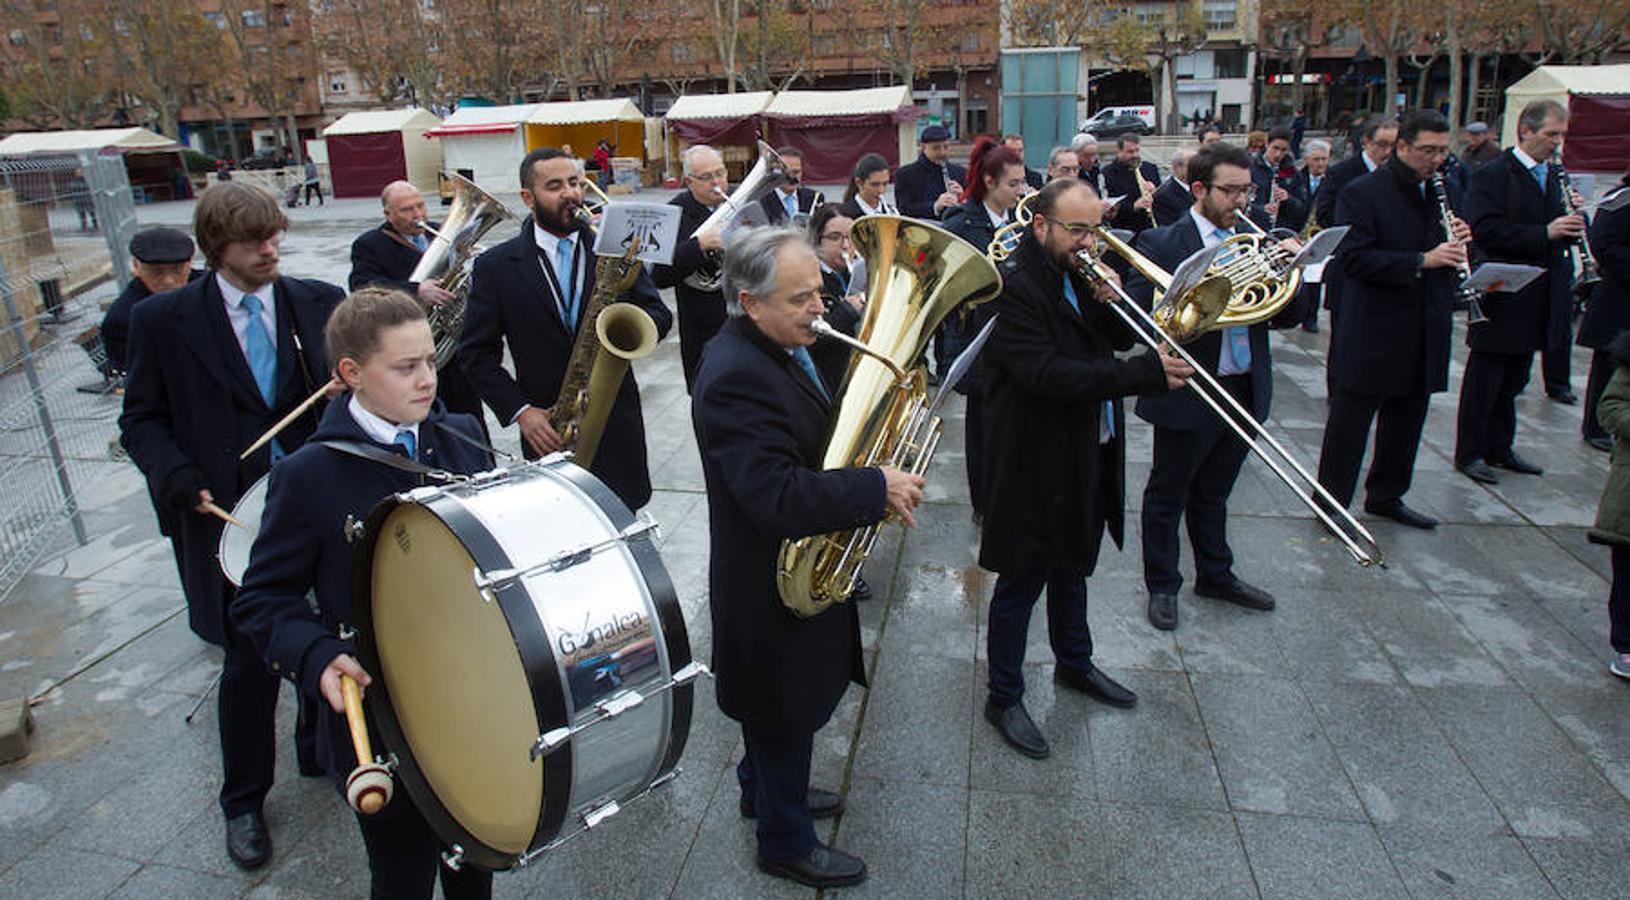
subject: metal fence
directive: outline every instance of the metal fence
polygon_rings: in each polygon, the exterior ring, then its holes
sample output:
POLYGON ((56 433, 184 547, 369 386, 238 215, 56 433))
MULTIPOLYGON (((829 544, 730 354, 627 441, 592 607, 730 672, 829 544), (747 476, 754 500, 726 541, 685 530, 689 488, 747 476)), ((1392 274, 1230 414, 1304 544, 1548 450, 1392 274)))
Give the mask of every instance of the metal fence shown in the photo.
POLYGON ((77 496, 117 469, 116 422, 121 403, 118 373, 102 346, 98 330, 103 311, 130 279, 127 246, 136 229, 133 197, 122 158, 91 153, 0 161, 0 367, 0 597, 14 587, 45 551, 63 542, 68 530, 81 545, 88 540, 77 496))

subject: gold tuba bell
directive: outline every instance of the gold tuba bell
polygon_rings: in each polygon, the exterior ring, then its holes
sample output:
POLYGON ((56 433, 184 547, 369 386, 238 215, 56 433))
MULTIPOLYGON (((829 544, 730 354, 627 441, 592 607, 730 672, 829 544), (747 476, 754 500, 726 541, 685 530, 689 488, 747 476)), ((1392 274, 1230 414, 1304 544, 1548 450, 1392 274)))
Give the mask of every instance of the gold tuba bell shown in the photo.
POLYGON ((445 366, 456 350, 463 325, 472 263, 481 250, 476 245, 482 236, 499 222, 513 217, 504 204, 464 177, 453 173, 454 199, 446 218, 439 229, 432 230, 426 222, 419 223, 434 237, 408 279, 413 284, 439 278, 441 287, 454 295, 454 299, 441 306, 433 306, 426 312, 436 344, 436 363, 438 368, 445 366))
MULTIPOLYGON (((877 215, 862 218, 853 225, 852 242, 868 268, 867 302, 856 340, 817 325, 817 335, 846 342, 856 349, 835 399, 833 424, 823 460, 824 468, 888 465, 919 474, 926 470, 939 439, 941 421, 932 408, 922 357, 940 322, 960 307, 986 302, 1000 293, 1001 277, 982 251, 940 228, 896 215, 877 215)), ((778 557, 777 584, 784 605, 801 617, 815 616, 850 595, 885 520, 863 528, 783 541, 778 557)))

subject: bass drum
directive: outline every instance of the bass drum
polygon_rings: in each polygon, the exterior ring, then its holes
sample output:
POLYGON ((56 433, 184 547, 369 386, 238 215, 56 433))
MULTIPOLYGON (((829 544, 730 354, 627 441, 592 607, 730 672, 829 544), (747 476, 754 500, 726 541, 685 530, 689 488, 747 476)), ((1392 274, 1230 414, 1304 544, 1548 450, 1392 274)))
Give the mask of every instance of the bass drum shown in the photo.
POLYGON ((439 837, 453 850, 448 864, 468 862, 493 870, 524 863, 672 777, 689 732, 694 677, 706 670, 693 663, 677 595, 653 543, 654 526, 635 516, 599 480, 569 461, 554 457, 458 485, 421 489, 385 500, 368 516, 356 561, 354 614, 361 661, 374 678, 367 695, 369 714, 402 782, 439 837))

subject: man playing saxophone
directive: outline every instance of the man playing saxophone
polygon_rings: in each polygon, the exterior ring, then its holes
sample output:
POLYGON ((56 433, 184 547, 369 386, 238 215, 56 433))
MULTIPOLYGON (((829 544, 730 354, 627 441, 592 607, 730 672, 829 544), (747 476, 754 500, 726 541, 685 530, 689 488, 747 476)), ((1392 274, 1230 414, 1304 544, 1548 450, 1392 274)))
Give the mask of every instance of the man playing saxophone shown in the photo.
POLYGON ((833 405, 807 349, 816 340, 810 325, 824 310, 821 273, 814 251, 799 231, 764 227, 738 233, 725 257, 722 283, 730 317, 704 352, 693 388, 692 417, 708 493, 713 664, 719 709, 741 724, 746 751, 738 769, 741 814, 756 821, 758 866, 767 873, 818 888, 856 884, 866 877, 864 861, 818 842, 812 819, 836 816, 844 806, 840 795, 808 786, 814 734, 827 722, 851 680, 865 684, 855 604, 838 603, 813 616, 800 617, 783 605, 778 594, 776 566, 782 540, 866 526, 892 512, 909 525, 923 492, 924 478, 889 467, 822 468, 833 405))
MULTIPOLYGON (((459 357, 482 398, 502 422, 519 426, 524 456, 534 458, 563 449, 562 438, 550 422, 547 410, 560 393, 584 311, 595 292, 594 232, 577 215, 583 204, 583 174, 579 162, 555 148, 538 148, 527 155, 520 166, 521 200, 532 213, 515 237, 478 256, 474 266, 459 357), (513 377, 502 366, 506 341, 516 370, 513 377)), ((623 378, 590 471, 607 484, 632 510, 644 506, 651 496, 644 429, 637 383, 631 370, 623 378)), ((670 329, 673 319, 648 275, 642 271, 622 297, 649 313, 660 337, 670 329)))

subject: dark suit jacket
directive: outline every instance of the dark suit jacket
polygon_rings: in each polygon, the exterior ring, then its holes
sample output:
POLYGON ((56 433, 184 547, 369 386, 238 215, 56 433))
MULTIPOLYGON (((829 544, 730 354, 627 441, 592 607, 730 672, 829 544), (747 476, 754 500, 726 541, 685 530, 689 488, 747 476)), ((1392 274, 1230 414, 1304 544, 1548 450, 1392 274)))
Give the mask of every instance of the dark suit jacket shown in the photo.
MULTIPOLYGON (((1579 326, 1579 344, 1598 349, 1605 349, 1620 332, 1630 328, 1630 207, 1610 211, 1598 211, 1591 225, 1589 235, 1592 252, 1597 261, 1602 280, 1594 287, 1588 301, 1586 313, 1579 326)), ((1630 187, 1620 186, 1615 192, 1625 192, 1630 187)))
MULTIPOLYGON (((1183 390, 1138 400, 1135 411, 1138 416, 1156 426, 1185 431, 1211 431, 1223 428, 1224 424, 1193 391, 1183 390)), ((1299 304, 1293 300, 1273 321, 1250 326, 1251 368, 1249 374, 1251 388, 1249 409, 1259 421, 1267 419, 1271 402, 1273 382, 1268 331, 1274 325, 1298 321, 1299 304)), ((1150 230, 1140 234, 1135 247, 1156 265, 1169 272, 1204 245, 1192 216, 1186 216, 1173 225, 1150 230)), ((1211 374, 1216 375, 1222 344, 1222 330, 1207 332, 1185 345, 1185 349, 1211 374)), ((1135 271, 1127 279, 1127 292, 1147 309, 1151 305, 1154 286, 1135 271)))
MULTIPOLYGON (((848 293, 865 293, 865 284, 846 285, 838 275, 823 268, 821 294, 826 310, 822 317, 840 332, 852 337, 857 335, 862 313, 854 309, 845 298, 848 293)), ((810 349, 811 356, 830 394, 835 396, 843 381, 853 350, 845 344, 831 340, 819 340, 810 349)))
MULTIPOLYGON (((517 236, 478 256, 474 265, 458 359, 484 401, 503 423, 512 423, 526 404, 546 410, 555 403, 576 338, 561 319, 550 279, 535 240, 530 216, 517 236), (502 365, 506 341, 516 370, 513 377, 502 365)), ((651 495, 644 428, 637 381, 631 367, 621 384, 590 471, 602 480, 634 511, 647 504, 651 495)), ((636 304, 653 317, 660 339, 671 327, 672 317, 643 267, 631 289, 619 298, 636 304)), ((585 310, 595 288, 595 268, 589 266, 579 293, 585 310)), ((592 246, 592 233, 585 226, 579 230, 579 253, 592 246)), ((528 459, 536 455, 523 437, 520 446, 528 459)))
POLYGON ((1094 570, 1105 528, 1119 548, 1123 540, 1125 417, 1120 398, 1136 393, 1165 391, 1163 368, 1151 352, 1120 360, 1114 351, 1132 348, 1134 336, 1108 307, 1092 299, 1092 289, 1070 274, 1082 308, 1079 314, 1063 296, 1064 273, 1046 258, 1034 236, 1027 233, 1018 250, 1002 265, 1003 292, 989 304, 998 320, 980 358, 984 376, 984 479, 986 495, 979 564, 998 573, 1021 575, 1052 567, 1094 570), (1106 445, 1099 442, 1105 400, 1113 401, 1115 436, 1106 445))
MULTIPOLYGON (((344 293, 331 284, 283 277, 275 282, 278 356, 276 402, 270 408, 262 398, 226 315, 224 301, 212 271, 177 290, 152 297, 136 306, 132 314, 131 361, 120 424, 122 444, 145 477, 154 497, 165 498, 178 486, 202 483, 221 507, 231 510, 241 495, 270 468, 269 444, 241 462, 240 452, 331 377, 323 346, 323 326, 344 293)), ((226 585, 216 557, 223 522, 187 507, 174 510, 174 533, 192 630, 207 641, 225 643, 226 585)), ((286 428, 277 439, 286 452, 296 449, 315 428, 321 405, 286 428)))
POLYGON ((401 240, 388 221, 358 236, 351 248, 352 269, 347 283, 351 290, 367 285, 378 285, 396 288, 412 296, 416 295, 418 285, 407 280, 422 258, 423 252, 401 240))
POLYGON ((716 270, 723 260, 710 256, 700 248, 695 233, 711 214, 711 210, 697 201, 689 190, 681 192, 668 202, 681 208, 681 217, 678 234, 683 236, 676 245, 671 264, 651 266, 651 279, 657 288, 673 288, 678 316, 683 368, 688 389, 692 386, 703 348, 725 321, 726 313, 723 296, 719 290, 699 290, 686 283, 686 278, 699 271, 716 270))
MULTIPOLYGON (((760 197, 760 202, 771 225, 786 225, 788 220, 780 191, 772 190, 760 197)), ((804 214, 810 214, 826 201, 823 193, 801 185, 796 192, 797 212, 804 214)))
MULTIPOLYGON (((388 496, 437 482, 314 443, 334 439, 368 444, 389 453, 404 454, 401 446, 378 444, 356 422, 349 410, 349 392, 330 404, 312 441, 278 464, 270 480, 261 531, 254 544, 243 587, 231 605, 233 619, 271 669, 300 687, 317 712, 318 760, 341 786, 356 762, 344 716, 334 713, 320 694, 319 679, 326 666, 340 653, 358 654, 353 641, 339 638, 342 627, 353 625, 356 550, 344 531, 347 515, 364 522, 375 505, 388 496), (317 609, 306 599, 314 591, 317 609)), ((491 458, 468 443, 443 433, 450 428, 477 442, 482 436, 472 416, 445 413, 438 404, 418 430, 418 459, 429 467, 468 475, 491 468, 491 458)))
MULTIPOLYGON (((948 212, 943 227, 969 243, 983 253, 994 239, 996 230, 983 203, 977 200, 970 199, 948 212)), ((956 360, 989 320, 994 303, 983 303, 971 308, 963 307, 946 318, 944 325, 944 359, 956 360)), ((983 391, 982 377, 978 360, 954 389, 965 396, 980 396, 983 391)))
MULTIPOLYGON (((1452 328, 1451 306, 1456 275, 1452 268, 1420 270, 1420 256, 1444 241, 1444 233, 1430 184, 1422 196, 1422 182, 1395 158, 1375 171, 1353 181, 1338 203, 1337 215, 1352 228, 1339 247, 1346 279, 1341 326, 1333 333, 1329 364, 1332 387, 1368 394, 1390 396, 1427 394, 1446 390, 1452 328)), ((1454 187, 1448 186, 1453 204, 1454 187)))
POLYGON ((1572 307, 1572 277, 1568 243, 1547 238, 1548 223, 1564 213, 1562 191, 1553 165, 1548 167, 1545 191, 1509 150, 1476 172, 1466 203, 1466 220, 1472 229, 1475 242, 1488 260, 1529 264, 1548 269, 1546 273, 1518 292, 1491 295, 1481 304, 1489 321, 1467 329, 1467 344, 1473 350, 1501 353, 1524 353, 1566 342, 1572 307))
POLYGON ((1301 195, 1307 204, 1307 214, 1299 225, 1298 230, 1307 224, 1307 218, 1312 216, 1318 205, 1317 195, 1328 182, 1329 171, 1327 167, 1325 176, 1321 177, 1318 188, 1314 188, 1311 182, 1311 178, 1305 166, 1297 169, 1295 177, 1296 184, 1301 195))
MULTIPOLYGON (((1319 189, 1315 205, 1316 215, 1321 226, 1326 228, 1342 224, 1336 217, 1337 200, 1348 184, 1369 172, 1362 157, 1362 153, 1356 153, 1329 167, 1319 189)), ((1324 306, 1335 314, 1339 314, 1343 285, 1339 254, 1326 265, 1322 281, 1324 288, 1324 306)))
MULTIPOLYGON (((1150 215, 1133 207, 1141 195, 1136 179, 1130 167, 1117 159, 1103 165, 1103 179, 1106 198, 1118 196, 1123 197, 1111 213, 1114 227, 1138 232, 1153 226, 1150 215)), ((1161 179, 1158 169, 1153 163, 1141 162, 1138 169, 1149 184, 1158 186, 1161 179)))
MULTIPOLYGON (((129 369, 129 339, 132 315, 132 311, 137 303, 151 296, 151 291, 141 279, 133 277, 128 285, 108 308, 100 325, 99 334, 108 355, 109 363, 115 370, 122 372, 129 369)), ((201 276, 204 270, 194 268, 189 275, 189 282, 201 276)))
POLYGON ((1167 177, 1156 191, 1153 200, 1152 211, 1158 225, 1169 225, 1178 220, 1192 208, 1195 203, 1191 188, 1167 177))
POLYGON ((1044 186, 1046 179, 1044 173, 1025 167, 1025 180, 1027 185, 1034 190, 1038 190, 1044 186))
POLYGON ((948 160, 943 171, 920 154, 916 161, 900 167, 895 176, 894 194, 896 203, 902 215, 933 221, 941 217, 934 212, 934 202, 946 189, 946 175, 966 189, 967 185, 966 170, 948 160))
POLYGON ((1290 175, 1281 177, 1280 171, 1269 165, 1262 156, 1254 154, 1251 172, 1254 188, 1253 201, 1250 209, 1251 219, 1265 230, 1275 227, 1282 227, 1298 232, 1305 223, 1309 210, 1306 196, 1293 169, 1290 175), (1284 188, 1289 195, 1280 205, 1277 222, 1267 213, 1266 204, 1271 201, 1272 187, 1276 184, 1284 188))
POLYGON ((707 489, 710 532, 709 598, 713 633, 713 665, 719 707, 726 715, 751 727, 794 734, 811 734, 827 721, 850 681, 865 684, 856 611, 853 603, 838 603, 813 618, 799 618, 782 605, 776 585, 776 560, 782 540, 853 528, 880 520, 885 512, 885 481, 874 468, 822 469, 832 408, 784 350, 767 339, 750 320, 740 316, 729 321, 706 350, 693 395, 692 416, 707 489))

